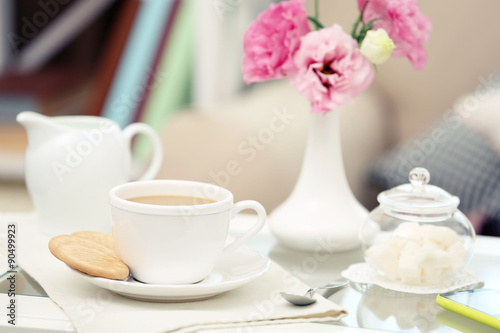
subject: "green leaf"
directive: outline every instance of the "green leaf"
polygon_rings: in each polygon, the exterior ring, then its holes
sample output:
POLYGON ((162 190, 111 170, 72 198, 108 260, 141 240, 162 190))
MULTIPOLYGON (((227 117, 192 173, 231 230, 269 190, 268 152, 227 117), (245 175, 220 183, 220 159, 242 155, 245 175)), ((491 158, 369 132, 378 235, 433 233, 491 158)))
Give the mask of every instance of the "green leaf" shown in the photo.
POLYGON ((309 21, 313 22, 315 26, 315 30, 321 29, 325 27, 324 26, 320 21, 315 18, 311 16, 308 16, 309 21))

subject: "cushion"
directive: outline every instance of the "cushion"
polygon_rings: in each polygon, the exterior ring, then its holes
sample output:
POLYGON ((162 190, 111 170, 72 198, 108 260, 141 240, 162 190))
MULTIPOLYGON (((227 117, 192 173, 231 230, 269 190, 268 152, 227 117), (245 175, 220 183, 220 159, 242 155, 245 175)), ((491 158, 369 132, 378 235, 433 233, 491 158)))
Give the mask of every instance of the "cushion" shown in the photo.
POLYGON ((486 136, 461 121, 450 117, 433 127, 411 142, 403 144, 393 149, 381 157, 369 171, 369 181, 380 190, 385 190, 404 183, 408 183, 408 176, 411 169, 415 167, 424 167, 431 173, 430 183, 439 187, 460 198, 459 209, 471 218, 478 233, 495 235, 499 232, 500 216, 500 156, 496 151, 491 142, 486 136))

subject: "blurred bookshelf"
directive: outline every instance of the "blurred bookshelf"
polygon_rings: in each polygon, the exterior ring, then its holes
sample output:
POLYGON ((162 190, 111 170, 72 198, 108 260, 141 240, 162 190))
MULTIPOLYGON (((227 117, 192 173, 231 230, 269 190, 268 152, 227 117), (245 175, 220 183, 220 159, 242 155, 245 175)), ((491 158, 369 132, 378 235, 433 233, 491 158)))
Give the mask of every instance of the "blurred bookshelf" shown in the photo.
POLYGON ((113 119, 123 127, 134 121, 145 121, 158 130, 171 113, 189 102, 191 29, 193 8, 192 1, 168 0, 0 0, 0 94, 0 182, 15 182, 24 180, 23 163, 27 140, 24 130, 15 120, 18 113, 27 110, 39 112, 48 116, 69 115, 86 115, 103 116, 113 119), (168 82, 160 82, 161 76, 168 72, 168 82))
POLYGON ((0 48, 0 181, 18 181, 24 179, 23 168, 24 152, 27 145, 27 140, 24 130, 15 120, 18 113, 27 110, 39 112, 50 116, 80 114, 85 114, 89 96, 95 81, 96 68, 95 63, 100 57, 110 33, 112 23, 118 15, 122 5, 119 1, 105 0, 99 4, 94 0, 86 4, 80 0, 1 0, 0 5, 0 22, 5 16, 10 18, 0 28, 1 43, 0 48))

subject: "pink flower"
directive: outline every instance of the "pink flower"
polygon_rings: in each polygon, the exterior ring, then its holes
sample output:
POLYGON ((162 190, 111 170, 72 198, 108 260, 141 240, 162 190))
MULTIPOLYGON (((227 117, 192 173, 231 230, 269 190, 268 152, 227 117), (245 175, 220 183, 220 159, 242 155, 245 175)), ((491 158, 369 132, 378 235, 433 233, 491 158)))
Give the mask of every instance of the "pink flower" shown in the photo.
POLYGON ((370 62, 361 54, 356 41, 351 36, 344 32, 338 24, 331 27, 312 32, 302 38, 300 48, 296 53, 293 59, 298 70, 290 75, 291 84, 312 103, 312 111, 317 113, 330 111, 344 104, 352 104, 356 96, 370 85, 374 77, 374 73, 370 62))
MULTIPOLYGON (((377 19, 374 23, 374 29, 382 28, 386 30, 392 40, 393 40, 397 48, 391 54, 397 57, 407 57, 412 64, 415 70, 419 70, 423 69, 427 60, 427 54, 422 45, 423 42, 427 42, 432 26, 429 19, 422 14, 419 10, 417 0, 369 0, 369 1, 364 13, 363 20, 366 24, 373 19, 377 19)), ((367 0, 358 0, 358 6, 361 11, 367 0)))
POLYGON ((304 0, 293 0, 270 5, 268 9, 260 14, 256 21, 252 22, 245 34, 244 39, 244 50, 243 67, 244 79, 247 84, 286 76, 289 71, 294 69, 293 55, 300 46, 300 37, 308 33, 310 29, 308 22, 307 14, 304 7, 304 0))

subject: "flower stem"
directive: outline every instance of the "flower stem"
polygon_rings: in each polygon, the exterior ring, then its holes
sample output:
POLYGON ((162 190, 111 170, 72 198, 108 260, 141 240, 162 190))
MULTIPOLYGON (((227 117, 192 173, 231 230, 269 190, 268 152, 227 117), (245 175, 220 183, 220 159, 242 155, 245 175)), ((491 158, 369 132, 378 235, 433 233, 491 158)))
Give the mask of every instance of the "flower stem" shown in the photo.
POLYGON ((314 18, 317 20, 319 20, 319 0, 315 0, 315 13, 314 18))
POLYGON ((351 36, 352 38, 357 40, 357 36, 356 35, 358 28, 358 27, 361 22, 360 18, 358 18, 356 22, 354 24, 351 32, 351 36))
MULTIPOLYGON (((367 0, 363 6, 362 8, 359 16, 355 23, 354 22, 353 28, 351 32, 351 36, 356 40, 360 43, 364 37, 360 40, 359 35, 357 35, 358 28, 361 23, 363 25, 362 30, 366 26, 363 21, 363 16, 366 8, 369 2, 369 0, 367 0)), ((372 23, 373 20, 369 22, 372 23)), ((366 30, 365 33, 366 35, 366 30)))
POLYGON ((323 28, 324 28, 324 26, 319 20, 319 0, 315 0, 314 5, 314 17, 312 16, 308 16, 309 21, 313 22, 314 24, 314 29, 317 30, 323 28))
POLYGON ((319 23, 319 20, 314 17, 310 16, 308 16, 309 21, 313 22, 315 26, 315 30, 321 29, 325 27, 324 26, 320 21, 319 23))

